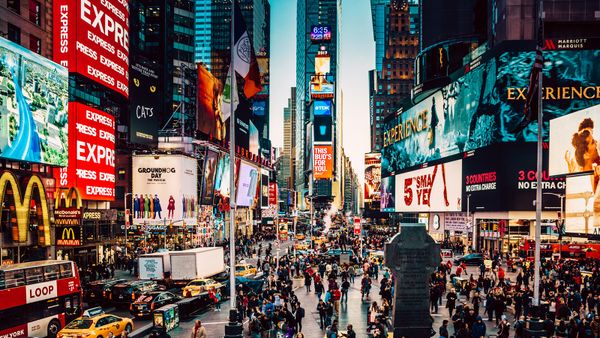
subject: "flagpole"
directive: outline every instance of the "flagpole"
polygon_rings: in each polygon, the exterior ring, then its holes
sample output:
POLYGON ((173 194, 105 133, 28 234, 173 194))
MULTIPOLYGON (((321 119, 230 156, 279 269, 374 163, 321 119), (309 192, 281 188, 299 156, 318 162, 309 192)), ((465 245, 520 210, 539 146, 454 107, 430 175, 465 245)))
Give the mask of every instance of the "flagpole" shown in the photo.
MULTIPOLYGON (((534 285, 533 306, 539 309, 540 301, 540 269, 541 223, 542 201, 542 152, 543 130, 543 108, 542 104, 543 66, 542 62, 542 68, 538 76, 538 98, 538 110, 537 115, 538 119, 537 158, 537 175, 536 198, 536 216, 535 235, 534 278, 534 285)), ((537 57, 538 49, 542 49, 543 33, 543 0, 538 0, 537 29, 536 54, 536 60, 533 62, 537 62, 537 57)))
POLYGON ((235 211, 236 207, 235 184, 235 122, 234 99, 233 90, 237 90, 237 87, 234 81, 236 81, 234 64, 235 60, 234 54, 235 40, 235 0, 231 0, 231 33, 230 56, 231 57, 229 70, 231 79, 230 88, 230 121, 229 125, 230 153, 230 239, 229 243, 230 249, 230 303, 231 313, 235 313, 236 305, 235 269, 236 256, 235 255, 235 211))

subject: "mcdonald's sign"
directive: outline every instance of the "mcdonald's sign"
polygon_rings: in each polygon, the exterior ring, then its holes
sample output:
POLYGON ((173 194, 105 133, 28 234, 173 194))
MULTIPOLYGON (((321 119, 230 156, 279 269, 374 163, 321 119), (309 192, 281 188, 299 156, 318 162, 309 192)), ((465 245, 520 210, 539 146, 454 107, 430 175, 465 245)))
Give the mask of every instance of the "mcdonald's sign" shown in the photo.
POLYGON ((68 226, 66 227, 57 227, 55 231, 56 239, 56 246, 81 246, 81 228, 78 226, 68 226))
POLYGON ((17 231, 13 232, 16 236, 12 235, 15 242, 26 243, 30 220, 30 216, 31 202, 34 196, 34 192, 37 192, 40 202, 38 211, 39 219, 38 227, 39 235, 37 244, 41 246, 47 246, 51 245, 50 230, 50 222, 49 211, 46 197, 45 188, 41 179, 35 175, 30 176, 24 181, 25 187, 24 195, 17 178, 12 172, 6 171, 0 175, 0 201, 4 201, 6 196, 7 188, 11 187, 14 204, 14 208, 16 216, 16 221, 17 231))

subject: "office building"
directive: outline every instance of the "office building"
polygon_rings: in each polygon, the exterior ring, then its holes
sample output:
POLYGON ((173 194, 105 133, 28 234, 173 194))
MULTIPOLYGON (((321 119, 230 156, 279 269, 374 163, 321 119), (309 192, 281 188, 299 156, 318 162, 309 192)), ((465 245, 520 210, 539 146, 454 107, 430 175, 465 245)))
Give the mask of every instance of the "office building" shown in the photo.
POLYGON ((22 1, 6 0, 0 2, 0 36, 1 36, 24 47, 49 59, 52 59, 53 41, 52 29, 53 25, 53 9, 51 0, 40 0, 22 1))

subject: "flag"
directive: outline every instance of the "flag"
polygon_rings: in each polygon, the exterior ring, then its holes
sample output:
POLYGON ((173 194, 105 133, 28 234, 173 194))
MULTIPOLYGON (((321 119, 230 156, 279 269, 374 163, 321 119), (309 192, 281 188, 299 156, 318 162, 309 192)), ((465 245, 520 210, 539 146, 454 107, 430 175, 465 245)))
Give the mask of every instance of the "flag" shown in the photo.
POLYGON ((228 69, 228 74, 225 85, 223 90, 222 107, 221 105, 222 117, 223 121, 228 121, 226 120, 230 118, 232 110, 231 108, 232 94, 233 92, 233 110, 234 112, 239 103, 239 100, 236 83, 238 81, 231 81, 231 74, 228 69))
POLYGON ((538 103, 539 87, 539 77, 542 76, 543 58, 542 50, 538 43, 536 50, 536 54, 532 70, 530 74, 529 85, 526 95, 526 100, 524 108, 524 118, 513 132, 515 134, 523 130, 531 121, 537 120, 539 107, 538 103))
POLYGON ((234 57, 234 68, 237 73, 244 78, 244 93, 246 98, 250 98, 262 90, 259 67, 258 65, 251 41, 248 34, 241 10, 238 5, 237 1, 233 0, 235 5, 234 12, 234 20, 233 24, 234 28, 234 47, 233 51, 234 57))

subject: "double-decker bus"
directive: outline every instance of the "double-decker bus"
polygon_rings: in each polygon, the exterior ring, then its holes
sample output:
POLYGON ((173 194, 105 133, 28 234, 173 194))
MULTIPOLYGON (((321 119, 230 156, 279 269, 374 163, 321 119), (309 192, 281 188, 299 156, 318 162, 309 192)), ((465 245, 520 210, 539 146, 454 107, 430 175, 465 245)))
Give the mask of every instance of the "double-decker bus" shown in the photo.
POLYGON ((82 314, 82 291, 78 271, 75 263, 70 261, 47 260, 10 265, 0 266, 0 338, 35 337, 55 337, 62 327, 82 314))

